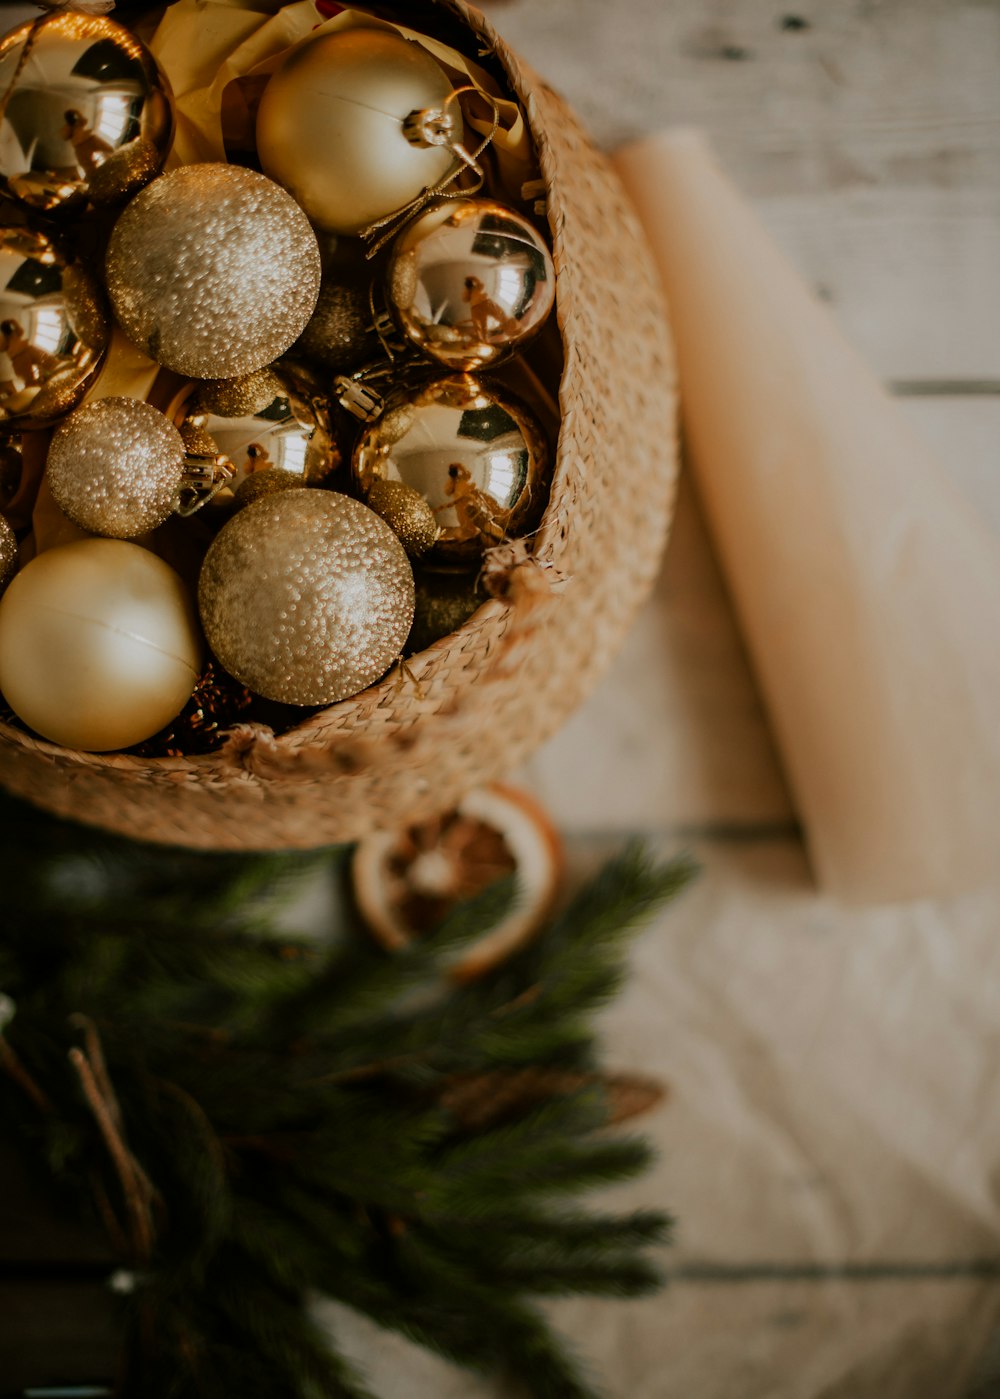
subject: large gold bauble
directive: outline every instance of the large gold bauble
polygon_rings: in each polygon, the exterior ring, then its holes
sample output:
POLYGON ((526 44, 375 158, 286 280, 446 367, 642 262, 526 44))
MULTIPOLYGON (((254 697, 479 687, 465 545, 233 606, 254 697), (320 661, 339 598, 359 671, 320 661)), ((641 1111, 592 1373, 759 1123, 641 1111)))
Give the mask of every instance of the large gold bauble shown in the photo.
POLYGON ((107 751, 127 747, 151 737, 180 712, 193 690, 201 672, 201 640, 191 601, 179 576, 160 557, 122 540, 89 538, 45 551, 19 571, 0 601, 0 691, 19 718, 46 739, 83 751, 107 751))
POLYGON ((411 223, 396 241, 387 272, 385 292, 402 331, 418 349, 455 370, 483 369, 517 353, 540 329, 553 306, 556 278, 550 253, 538 231, 519 214, 489 199, 447 201, 411 223))
POLYGON ((152 530, 165 521, 177 505, 184 466, 184 446, 180 433, 164 414, 150 404, 126 397, 108 397, 83 405, 58 426, 53 436, 46 461, 46 476, 55 501, 69 518, 91 533, 123 539, 133 538, 152 530))
POLYGON ((332 427, 330 401, 303 371, 282 365, 235 382, 227 390, 223 384, 200 387, 186 403, 180 428, 186 440, 193 443, 197 432, 201 437, 200 449, 187 455, 221 455, 232 470, 227 488, 234 493, 254 474, 276 467, 297 478, 301 484, 315 485, 325 480, 342 458, 332 427))
POLYGON ((400 654, 413 619, 415 581, 406 554, 390 528, 365 506, 348 497, 321 490, 291 490, 268 496, 236 514, 219 533, 206 555, 199 583, 199 606, 208 643, 224 668, 245 686, 266 698, 299 705, 327 704, 351 696, 379 679, 400 654))
POLYGON ((543 431, 529 410, 501 391, 466 374, 439 380, 390 398, 384 413, 362 432, 353 455, 353 472, 365 494, 377 479, 401 481, 420 492, 432 508, 440 528, 439 538, 426 557, 439 562, 475 562, 483 548, 523 533, 535 523, 544 505, 549 452, 543 431))
POLYGON ((415 145, 404 134, 405 120, 416 111, 441 108, 454 89, 438 63, 420 45, 385 30, 357 28, 314 38, 296 47, 268 83, 260 103, 256 128, 257 151, 263 170, 291 193, 317 227, 349 235, 392 213, 450 173, 457 161, 449 147, 415 145))
POLYGON ((44 235, 25 228, 4 228, 0 230, 0 423, 16 423, 18 427, 36 427, 70 410, 79 402, 97 371, 109 337, 108 317, 99 289, 84 268, 67 260, 44 235))
POLYGON ((277 358, 298 338, 313 312, 319 290, 321 269, 318 242, 304 214, 286 192, 264 175, 241 167, 212 163, 183 166, 155 180, 129 204, 114 227, 106 256, 107 283, 115 314, 129 337, 160 365, 195 378, 229 378, 261 368, 277 358))
POLYGON ((28 207, 47 212, 77 207, 87 201, 109 205, 130 196, 157 175, 169 151, 173 132, 172 100, 168 81, 149 50, 125 28, 104 17, 62 11, 20 26, 0 41, 0 92, 5 94, 0 121, 0 175, 8 192, 28 207))

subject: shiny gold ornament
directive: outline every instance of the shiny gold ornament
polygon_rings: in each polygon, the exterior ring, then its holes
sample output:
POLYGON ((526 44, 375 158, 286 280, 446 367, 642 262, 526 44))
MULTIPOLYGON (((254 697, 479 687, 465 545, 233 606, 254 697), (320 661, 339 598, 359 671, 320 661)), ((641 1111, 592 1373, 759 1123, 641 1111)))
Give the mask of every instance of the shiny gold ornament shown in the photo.
POLYGON ((437 540, 439 529, 433 510, 420 492, 400 481, 377 478, 372 484, 366 498, 367 505, 386 522, 397 536, 411 558, 417 558, 426 553, 437 540))
POLYGON ((0 516, 0 594, 4 591, 18 570, 18 544, 14 531, 6 519, 0 516))
POLYGON ((91 277, 79 266, 68 261, 43 234, 24 228, 0 228, 0 423, 13 422, 20 427, 36 427, 73 408, 81 399, 99 367, 109 336, 108 318, 100 292, 91 277))
POLYGON ((410 223, 395 242, 386 277, 386 296, 402 331, 419 350, 455 370, 483 369, 515 354, 540 330, 553 306, 556 278, 550 253, 538 231, 519 214, 489 199, 446 201, 410 223))
POLYGON ((257 151, 263 170, 286 188, 318 227, 350 235, 391 214, 448 175, 458 163, 450 146, 418 144, 403 129, 413 113, 440 109, 452 96, 452 83, 439 65, 422 46, 383 29, 356 28, 321 36, 298 45, 271 78, 260 102, 256 130, 257 151))
POLYGON ((290 490, 270 496, 239 512, 223 527, 207 553, 199 582, 199 603, 207 640, 223 667, 239 681, 266 698, 299 705, 325 704, 351 696, 377 680, 399 655, 413 619, 414 579, 404 550, 388 526, 362 504, 343 495, 320 490, 290 490))
POLYGON ((55 501, 70 519, 92 533, 125 540, 150 532, 166 520, 178 503, 184 465, 184 445, 179 431, 160 411, 149 404, 125 397, 108 397, 83 405, 62 422, 54 433, 47 457, 46 474, 55 501))
POLYGON ((257 370, 277 358, 299 337, 314 309, 320 285, 320 256, 316 237, 300 207, 276 184, 259 173, 240 167, 212 163, 183 166, 157 179, 130 202, 114 227, 106 259, 107 284, 116 316, 129 337, 160 365, 195 378, 230 378, 257 370))
POLYGON ((426 649, 440 639, 459 629, 488 598, 475 573, 466 571, 420 569, 416 575, 416 591, 414 620, 406 646, 407 655, 411 655, 426 649))
POLYGON ((332 426, 329 400, 303 371, 285 365, 262 371, 225 389, 219 384, 200 386, 187 402, 180 427, 186 442, 203 444, 188 456, 200 457, 219 454, 231 469, 228 485, 234 493, 254 474, 277 466, 306 484, 319 484, 340 464, 341 456, 332 426))
POLYGON ((533 415, 522 404, 465 374, 439 380, 391 398, 384 414, 362 432, 354 452, 353 473, 365 494, 377 479, 402 481, 425 496, 439 524, 440 536, 427 558, 440 562, 474 562, 484 548, 524 532, 534 524, 543 507, 549 453, 544 435, 533 415))
POLYGON ((75 208, 87 201, 111 205, 132 195, 157 175, 169 151, 173 132, 172 100, 168 81, 149 50, 125 28, 104 17, 62 12, 20 26, 0 41, 0 175, 9 193, 28 207, 47 213, 75 208))
POLYGON ((19 719, 47 739, 83 751, 107 751, 127 747, 151 736, 182 710, 201 672, 201 640, 191 601, 179 576, 162 559, 136 545, 119 540, 90 538, 48 549, 20 570, 0 601, 0 690, 19 719))
POLYGON ((272 467, 254 473, 243 480, 235 493, 236 508, 241 509, 269 495, 289 489, 302 488, 306 484, 301 477, 279 467, 272 467))

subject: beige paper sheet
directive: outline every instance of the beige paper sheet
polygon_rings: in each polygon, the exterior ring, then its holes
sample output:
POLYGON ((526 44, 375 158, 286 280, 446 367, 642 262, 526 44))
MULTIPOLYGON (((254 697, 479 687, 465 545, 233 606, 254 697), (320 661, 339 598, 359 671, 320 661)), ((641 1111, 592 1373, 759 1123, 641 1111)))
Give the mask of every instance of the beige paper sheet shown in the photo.
POLYGON ((888 901, 973 888, 1000 870, 1000 547, 952 487, 891 400, 716 165, 704 140, 695 132, 677 130, 620 150, 615 161, 649 237, 667 293, 679 356, 683 416, 690 460, 807 835, 814 867, 823 885, 847 901, 888 901))

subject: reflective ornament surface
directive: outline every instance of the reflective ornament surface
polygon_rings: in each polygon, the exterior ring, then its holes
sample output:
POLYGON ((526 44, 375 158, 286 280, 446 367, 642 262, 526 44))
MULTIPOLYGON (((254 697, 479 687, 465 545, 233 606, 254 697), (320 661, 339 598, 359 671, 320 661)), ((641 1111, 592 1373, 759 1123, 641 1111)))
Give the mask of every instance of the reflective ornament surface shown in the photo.
POLYGON ((112 204, 129 197, 158 174, 169 151, 174 130, 170 84, 151 53, 131 32, 107 18, 63 11, 20 26, 0 41, 0 94, 6 94, 0 107, 0 175, 8 192, 28 207, 49 213, 85 203, 112 204))
POLYGON ((125 539, 148 533, 162 523, 176 507, 184 468, 184 444, 176 427, 154 406, 128 397, 108 397, 81 406, 57 427, 50 444, 45 471, 55 501, 68 517, 91 533, 125 539))
POLYGON ((356 28, 321 36, 297 46, 270 79, 259 105, 256 130, 257 150, 263 170, 291 193, 317 227, 350 235, 391 214, 449 174, 457 160, 448 146, 414 144, 403 130, 412 112, 441 108, 454 89, 445 72, 423 47, 394 33, 373 28, 356 28))
POLYGON ((207 641, 223 667, 241 683, 266 698, 299 705, 331 703, 357 693, 381 677, 399 655, 411 625, 414 606, 414 581, 407 555, 389 527, 367 507, 345 496, 322 490, 290 490, 270 496, 239 512, 223 527, 207 552, 199 583, 199 604, 207 641))
POLYGON ((549 251, 539 232, 518 213, 490 200, 470 199, 444 203, 412 222, 396 240, 387 272, 385 292, 402 331, 419 350, 456 370, 480 370, 512 356, 540 330, 553 306, 556 276, 549 251))
POLYGON ((127 747, 150 737, 182 710, 201 673, 201 639, 193 606, 179 575, 160 558, 136 545, 121 540, 90 538, 48 549, 20 570, 0 601, 0 691, 19 718, 46 739, 83 751, 107 751, 127 747))
POLYGON ((130 202, 114 227, 106 257, 107 284, 116 317, 129 337, 157 363, 192 378, 229 379, 262 368, 283 353, 299 337, 314 309, 320 285, 320 257, 317 239, 301 209, 277 184, 257 172, 235 166, 211 163, 183 166, 155 180, 130 202))
POLYGON ((354 452, 353 471, 365 494, 377 479, 401 481, 423 494, 437 519, 441 535, 426 557, 441 562, 475 562, 483 548, 526 531, 537 521, 544 505, 549 452, 543 432, 529 409, 492 387, 466 375, 442 379, 390 399, 384 414, 362 432, 354 452))
POLYGON ((0 593, 4 592, 18 570, 18 546, 15 532, 5 518, 0 515, 0 593))
POLYGON ((109 338, 108 316, 97 284, 80 265, 69 262, 44 235, 25 228, 4 228, 0 230, 0 423, 9 422, 25 428, 40 425, 72 409, 80 400, 97 371, 109 338))
POLYGON ((279 468, 305 484, 320 484, 340 462, 340 453, 331 423, 330 403, 308 376, 284 366, 263 371, 251 381, 222 392, 222 385, 200 386, 187 402, 180 427, 191 457, 222 455, 231 470, 228 485, 236 493, 247 479, 270 468, 279 468))

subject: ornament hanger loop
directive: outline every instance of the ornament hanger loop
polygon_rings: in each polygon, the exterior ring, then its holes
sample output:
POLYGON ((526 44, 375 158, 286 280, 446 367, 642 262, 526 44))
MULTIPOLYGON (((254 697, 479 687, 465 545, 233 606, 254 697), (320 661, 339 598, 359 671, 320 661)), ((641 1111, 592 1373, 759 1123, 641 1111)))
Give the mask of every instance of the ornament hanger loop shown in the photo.
POLYGON ((365 256, 371 259, 435 198, 463 198, 478 192, 485 182, 485 171, 479 161, 494 139, 500 127, 500 107, 493 97, 472 83, 452 90, 440 108, 421 109, 410 113, 403 123, 404 134, 414 145, 447 146, 460 163, 437 184, 426 188, 405 206, 361 229, 360 236, 370 243, 365 256), (459 138, 461 124, 449 108, 465 93, 475 93, 491 107, 490 128, 474 151, 468 151, 459 138), (457 188, 451 188, 459 178, 471 171, 474 182, 457 188))

